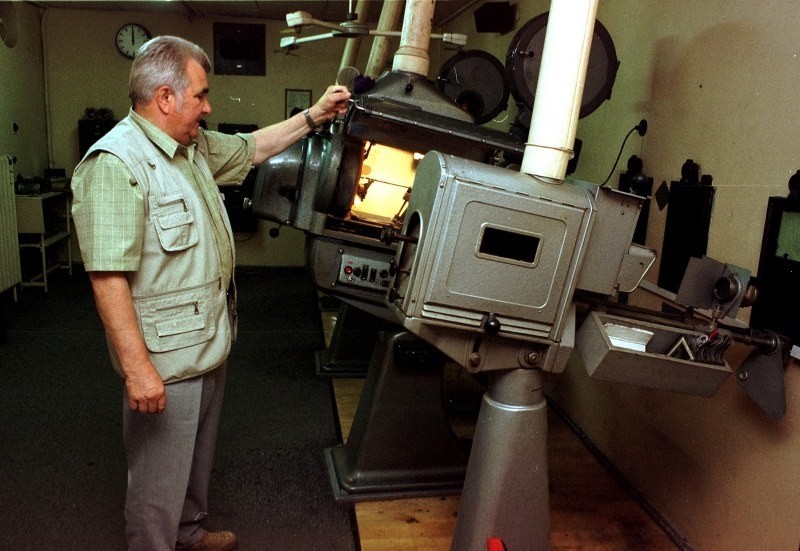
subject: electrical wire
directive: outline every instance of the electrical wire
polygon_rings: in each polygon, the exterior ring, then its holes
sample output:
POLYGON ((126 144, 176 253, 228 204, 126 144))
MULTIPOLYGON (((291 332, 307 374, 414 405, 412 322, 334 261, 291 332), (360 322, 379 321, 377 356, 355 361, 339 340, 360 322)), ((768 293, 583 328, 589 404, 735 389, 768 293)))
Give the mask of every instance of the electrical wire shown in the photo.
POLYGON ((627 141, 630 136, 634 131, 638 132, 640 136, 644 136, 647 131, 647 121, 643 119, 640 123, 632 128, 626 135, 623 141, 616 159, 612 168, 609 174, 605 180, 599 187, 604 187, 608 182, 613 174, 619 161, 624 148, 627 141))
POLYGON ((638 128, 634 127, 628 132, 623 141, 623 142, 613 166, 609 174, 600 187, 604 187, 608 182, 613 174, 620 159, 622 153, 624 149, 626 143, 631 134, 638 128))

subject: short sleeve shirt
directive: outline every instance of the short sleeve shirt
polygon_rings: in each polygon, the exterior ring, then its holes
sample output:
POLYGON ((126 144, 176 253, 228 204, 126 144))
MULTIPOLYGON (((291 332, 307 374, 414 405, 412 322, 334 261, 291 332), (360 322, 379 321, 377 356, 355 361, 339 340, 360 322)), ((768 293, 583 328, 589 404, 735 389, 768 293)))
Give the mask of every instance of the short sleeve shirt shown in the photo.
MULTIPOLYGON (((72 180, 73 202, 72 212, 86 271, 137 271, 140 263, 145 224, 143 197, 132 173, 120 159, 111 153, 101 151, 87 159, 77 168, 72 180)), ((131 110, 129 116, 164 154, 185 169, 187 180, 197 182, 198 175, 191 169, 193 155, 198 153, 198 144, 202 145, 201 150, 208 152, 206 160, 215 182, 199 182, 198 185, 213 186, 216 194, 216 184, 237 184, 243 181, 252 165, 255 143, 251 134, 230 135, 202 130, 193 144, 187 147, 181 145, 147 120, 131 110)), ((223 273, 230 275, 231 267, 223 266, 223 273)), ((218 233, 224 233, 220 227, 218 233)))

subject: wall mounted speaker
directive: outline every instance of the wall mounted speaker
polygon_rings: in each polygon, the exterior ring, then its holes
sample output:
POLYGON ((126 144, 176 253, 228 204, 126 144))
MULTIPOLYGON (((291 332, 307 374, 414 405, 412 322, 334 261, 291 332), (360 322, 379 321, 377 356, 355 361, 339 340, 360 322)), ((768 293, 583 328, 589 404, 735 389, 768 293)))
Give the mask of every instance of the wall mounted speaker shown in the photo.
POLYGON ((265 26, 261 24, 213 23, 214 45, 214 74, 265 76, 266 72, 266 49, 265 26))
POLYGON ((507 2, 488 2, 476 9, 474 13, 476 32, 495 32, 503 34, 511 30, 514 26, 515 12, 514 6, 507 2))

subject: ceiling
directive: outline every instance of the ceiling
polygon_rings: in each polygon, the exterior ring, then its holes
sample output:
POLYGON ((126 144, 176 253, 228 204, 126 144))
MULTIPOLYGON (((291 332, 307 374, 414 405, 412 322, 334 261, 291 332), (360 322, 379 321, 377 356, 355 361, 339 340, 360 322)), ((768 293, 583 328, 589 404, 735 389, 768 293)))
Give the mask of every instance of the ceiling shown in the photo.
MULTIPOLYGON (((305 11, 311 13, 316 19, 338 23, 346 20, 351 4, 355 10, 356 0, 296 0, 292 1, 278 0, 176 0, 144 1, 114 1, 92 0, 84 1, 62 0, 39 0, 28 2, 42 8, 55 8, 97 10, 140 11, 183 14, 190 17, 199 16, 243 18, 285 21, 285 14, 297 11, 305 11)), ((441 25, 474 4, 480 0, 437 0, 435 8, 434 25, 441 25)), ((380 15, 382 0, 367 0, 366 22, 377 23, 380 15)))

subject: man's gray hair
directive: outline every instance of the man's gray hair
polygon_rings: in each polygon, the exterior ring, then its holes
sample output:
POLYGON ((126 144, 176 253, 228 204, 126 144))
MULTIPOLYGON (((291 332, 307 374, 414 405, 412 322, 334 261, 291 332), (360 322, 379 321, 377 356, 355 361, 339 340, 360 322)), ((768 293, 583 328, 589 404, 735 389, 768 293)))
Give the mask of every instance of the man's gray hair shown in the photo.
POLYGON ((131 68, 129 80, 129 96, 133 106, 151 101, 157 88, 165 85, 170 87, 177 96, 180 108, 182 107, 183 93, 189 85, 189 78, 186 70, 186 66, 189 60, 194 60, 202 66, 208 74, 211 70, 211 65, 208 57, 204 50, 195 44, 179 37, 165 35, 156 37, 144 44, 137 52, 131 68))

